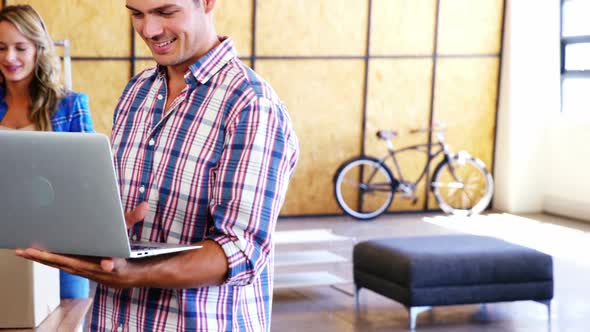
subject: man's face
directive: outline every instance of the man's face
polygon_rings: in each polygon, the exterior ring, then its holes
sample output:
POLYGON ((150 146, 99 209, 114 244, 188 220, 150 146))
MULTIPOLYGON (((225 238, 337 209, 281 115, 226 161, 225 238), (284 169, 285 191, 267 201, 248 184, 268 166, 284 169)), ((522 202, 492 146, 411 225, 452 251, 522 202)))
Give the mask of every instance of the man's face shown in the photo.
POLYGON ((204 54, 203 49, 208 40, 208 34, 213 31, 211 22, 205 11, 204 6, 197 1, 191 0, 127 0, 126 5, 131 13, 133 27, 143 39, 150 49, 156 62, 165 66, 188 66, 204 54))

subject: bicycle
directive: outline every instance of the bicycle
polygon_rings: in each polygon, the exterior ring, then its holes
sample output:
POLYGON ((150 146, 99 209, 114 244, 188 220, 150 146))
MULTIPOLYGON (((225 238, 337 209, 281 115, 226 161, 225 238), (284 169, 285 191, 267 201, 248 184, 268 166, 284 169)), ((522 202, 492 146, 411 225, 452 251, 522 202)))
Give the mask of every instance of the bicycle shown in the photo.
POLYGON ((428 185, 440 207, 445 213, 463 215, 479 214, 486 209, 492 199, 494 183, 492 176, 482 161, 472 156, 466 151, 452 152, 450 147, 444 140, 444 133, 446 129, 441 125, 435 125, 433 129, 423 128, 410 130, 410 134, 421 133, 435 134, 435 139, 430 150, 427 144, 420 144, 412 145, 396 150, 392 140, 400 134, 396 131, 379 130, 376 136, 387 144, 388 154, 380 159, 369 156, 359 156, 345 161, 337 170, 334 177, 334 189, 337 202, 345 213, 359 220, 368 220, 378 217, 387 210, 393 201, 394 194, 401 193, 404 198, 411 199, 414 205, 417 201, 416 190, 418 184, 426 174, 432 161, 442 154, 444 158, 436 167, 428 185), (396 155, 406 151, 418 151, 426 154, 426 163, 420 175, 416 181, 409 181, 405 179, 396 155), (385 163, 388 159, 392 159, 399 180, 385 163))

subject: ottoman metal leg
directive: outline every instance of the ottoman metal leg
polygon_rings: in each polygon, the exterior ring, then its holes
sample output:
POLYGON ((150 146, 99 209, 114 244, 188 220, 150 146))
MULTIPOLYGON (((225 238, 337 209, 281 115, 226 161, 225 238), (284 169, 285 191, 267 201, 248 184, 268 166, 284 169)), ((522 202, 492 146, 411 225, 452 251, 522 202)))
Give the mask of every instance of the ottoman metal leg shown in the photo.
POLYGON ((418 306, 416 307, 408 307, 410 321, 409 322, 409 327, 411 331, 415 331, 416 321, 417 316, 421 313, 423 312, 431 309, 431 306, 418 306))
POLYGON ((549 324, 551 324, 551 312, 552 314, 551 307, 551 300, 540 300, 538 301, 534 301, 546 306, 547 309, 548 319, 549 324))
POLYGON ((489 319, 489 316, 487 303, 480 303, 480 309, 478 313, 477 312, 476 317, 480 319, 485 320, 489 319))
POLYGON ((357 315, 360 311, 360 293, 361 287, 355 285, 355 308, 357 315))

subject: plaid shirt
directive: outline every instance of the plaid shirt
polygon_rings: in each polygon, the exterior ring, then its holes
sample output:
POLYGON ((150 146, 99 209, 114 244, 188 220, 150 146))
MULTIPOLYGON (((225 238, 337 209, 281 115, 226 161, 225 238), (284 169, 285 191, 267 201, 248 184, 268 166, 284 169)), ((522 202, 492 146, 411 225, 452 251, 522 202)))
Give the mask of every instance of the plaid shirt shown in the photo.
MULTIPOLYGON (((85 94, 68 91, 64 97, 60 100, 56 110, 52 116, 51 121, 54 132, 94 132, 93 127, 92 120, 90 115, 88 98, 85 94)), ((8 106, 5 100, 5 87, 0 85, 0 122, 5 115, 8 106)))
POLYGON ((142 201, 149 201, 150 210, 143 222, 130 232, 133 239, 172 243, 194 243, 208 238, 220 243, 228 259, 229 270, 226 282, 221 286, 187 289, 138 288, 118 290, 98 285, 90 325, 91 329, 101 331, 269 331, 273 281, 274 229, 298 156, 298 142, 285 108, 270 86, 237 59, 231 39, 224 39, 221 44, 192 65, 185 75, 186 87, 170 105, 168 113, 163 111, 167 94, 165 69, 161 67, 149 68, 132 79, 125 89, 116 109, 112 137, 112 145, 124 208, 129 211, 142 201))

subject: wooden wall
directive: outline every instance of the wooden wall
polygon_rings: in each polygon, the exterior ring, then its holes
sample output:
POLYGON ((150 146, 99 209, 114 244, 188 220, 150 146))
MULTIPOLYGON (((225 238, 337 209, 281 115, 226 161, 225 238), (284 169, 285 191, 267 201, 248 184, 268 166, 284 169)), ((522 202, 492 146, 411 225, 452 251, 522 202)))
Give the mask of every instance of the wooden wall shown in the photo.
MULTIPOLYGON (((301 158, 283 209, 282 215, 320 215, 341 213, 333 197, 332 177, 339 164, 357 154, 383 155, 385 148, 374 136, 377 129, 397 129, 404 134, 395 141, 398 146, 428 141, 426 135, 409 135, 406 130, 417 127, 428 127, 431 121, 444 121, 448 127, 447 138, 456 150, 465 149, 484 161, 491 168, 493 157, 497 92, 504 0, 241 0, 217 0, 216 19, 218 33, 233 37, 241 58, 271 83, 288 107, 301 143, 301 158)), ((122 0, 4 0, 2 4, 27 3, 33 5, 43 16, 54 39, 71 39, 72 45, 74 89, 88 94, 96 130, 109 134, 113 109, 122 90, 132 74, 153 63, 149 51, 138 36, 132 32, 129 15, 122 0)), ((436 208, 436 202, 426 193, 422 182, 418 205, 397 198, 390 211, 417 211, 436 208)), ((401 162, 410 177, 418 175, 424 163, 424 155, 407 155, 401 162)))

